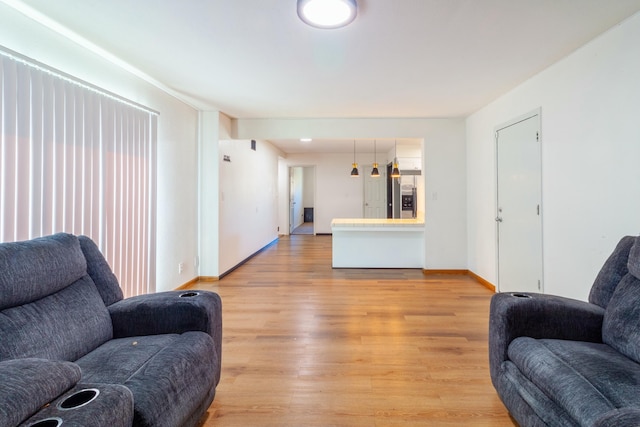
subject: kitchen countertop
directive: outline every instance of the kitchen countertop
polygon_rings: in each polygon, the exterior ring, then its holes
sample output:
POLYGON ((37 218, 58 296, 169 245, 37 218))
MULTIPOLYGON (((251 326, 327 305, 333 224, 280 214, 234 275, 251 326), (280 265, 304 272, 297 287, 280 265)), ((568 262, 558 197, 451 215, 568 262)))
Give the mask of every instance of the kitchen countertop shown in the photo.
POLYGON ((387 219, 365 218, 337 218, 332 220, 331 225, 332 228, 360 227, 371 228, 377 227, 382 228, 391 228, 408 227, 412 228, 424 226, 424 218, 406 219, 387 219))

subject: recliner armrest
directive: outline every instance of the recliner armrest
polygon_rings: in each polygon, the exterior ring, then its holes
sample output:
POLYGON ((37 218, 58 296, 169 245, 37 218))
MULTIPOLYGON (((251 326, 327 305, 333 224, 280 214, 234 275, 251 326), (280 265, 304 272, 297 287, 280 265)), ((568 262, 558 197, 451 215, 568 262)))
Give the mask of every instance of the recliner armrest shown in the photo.
POLYGON ((513 293, 499 293, 492 297, 490 308, 489 331, 489 353, 491 377, 495 384, 502 362, 508 359, 507 352, 509 344, 517 337, 524 336, 539 339, 543 338, 593 342, 602 342, 602 325, 604 313, 604 309, 596 305, 581 301, 558 296, 532 293, 525 294, 513 293))
POLYGON ((174 333, 178 334, 190 331, 202 331, 211 335, 219 352, 222 338, 222 305, 220 296, 213 292, 198 290, 189 290, 185 291, 171 291, 142 295, 124 299, 113 304, 108 307, 112 319, 114 338, 119 338, 133 336, 152 335, 174 333))
POLYGON ((81 377, 81 372, 79 366, 71 362, 32 358, 4 360, 0 362, 0 403, 0 426, 16 426, 50 402, 77 384, 81 377))

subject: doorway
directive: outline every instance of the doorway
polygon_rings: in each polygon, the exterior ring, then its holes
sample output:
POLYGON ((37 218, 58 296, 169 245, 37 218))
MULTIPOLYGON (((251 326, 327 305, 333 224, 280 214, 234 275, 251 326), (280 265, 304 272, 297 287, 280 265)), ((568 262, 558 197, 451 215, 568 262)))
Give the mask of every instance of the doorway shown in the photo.
POLYGON ((541 217, 542 212, 540 118, 540 111, 538 110, 503 125, 496 130, 497 182, 497 197, 496 216, 498 248, 498 288, 500 292, 510 291, 527 292, 543 292, 542 222, 541 217))
POLYGON ((315 235, 314 219, 315 203, 315 166, 296 166, 289 168, 290 182, 290 198, 289 233, 297 235, 302 234, 315 235))

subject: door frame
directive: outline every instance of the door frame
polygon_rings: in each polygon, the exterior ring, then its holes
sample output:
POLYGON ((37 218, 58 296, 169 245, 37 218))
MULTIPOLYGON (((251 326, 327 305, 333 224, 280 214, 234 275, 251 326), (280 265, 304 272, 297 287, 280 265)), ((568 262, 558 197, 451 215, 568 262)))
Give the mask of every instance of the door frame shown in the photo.
MULTIPOLYGON (((293 169, 296 168, 309 169, 313 170, 314 181, 312 186, 314 215, 313 230, 313 235, 317 234, 316 233, 315 223, 316 225, 315 217, 317 209, 317 168, 315 164, 293 164, 287 166, 287 172, 288 176, 287 183, 287 197, 288 201, 287 208, 287 235, 291 235, 293 230, 292 227, 292 209, 290 197, 291 195, 291 183, 293 179, 293 169)), ((302 198, 304 201, 304 193, 302 198)), ((300 208, 304 210, 304 206, 300 208)))
MULTIPOLYGON (((544 237, 544 190, 543 186, 544 178, 543 151, 544 147, 543 143, 542 120, 542 107, 537 108, 501 124, 494 128, 494 179, 495 191, 494 210, 495 218, 499 217, 498 182, 499 175, 498 172, 498 132, 504 129, 534 117, 538 115, 538 135, 540 146, 540 229, 541 255, 541 280, 539 292, 544 293, 545 286, 544 237)), ((497 220, 494 225, 495 229, 495 258, 496 288, 497 292, 501 292, 500 285, 500 270, 499 225, 497 220)))

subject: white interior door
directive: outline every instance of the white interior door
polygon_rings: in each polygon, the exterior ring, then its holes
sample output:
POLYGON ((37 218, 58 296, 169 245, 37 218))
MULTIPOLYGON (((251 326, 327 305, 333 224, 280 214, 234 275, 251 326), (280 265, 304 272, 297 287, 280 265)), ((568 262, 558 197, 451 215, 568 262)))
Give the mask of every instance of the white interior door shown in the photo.
POLYGON ((371 177, 370 173, 364 173, 364 218, 387 218, 387 213, 386 194, 387 194, 386 167, 379 167, 380 177, 371 177))
POLYGON ((543 292, 543 282, 541 200, 541 161, 540 124, 539 113, 499 129, 496 133, 497 155, 497 212, 496 216, 498 235, 498 287, 500 291, 543 292))

